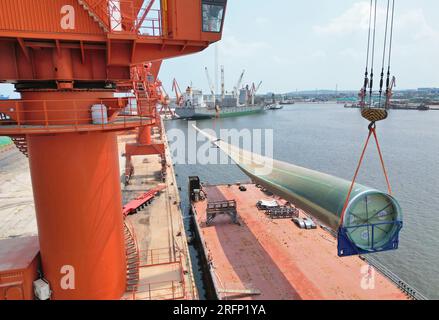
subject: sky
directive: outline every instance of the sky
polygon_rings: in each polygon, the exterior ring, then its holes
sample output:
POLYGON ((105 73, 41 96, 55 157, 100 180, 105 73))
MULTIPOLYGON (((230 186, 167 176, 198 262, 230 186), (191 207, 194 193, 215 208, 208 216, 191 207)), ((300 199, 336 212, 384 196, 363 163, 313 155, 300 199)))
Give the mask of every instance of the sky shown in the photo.
MULTIPOLYGON (((215 78, 215 51, 218 50, 218 63, 225 66, 226 90, 232 90, 235 85, 242 70, 246 70, 244 83, 264 81, 258 93, 273 92, 284 93, 299 90, 325 89, 330 90, 358 90, 362 85, 365 66, 369 15, 369 0, 360 1, 350 0, 277 0, 273 1, 253 0, 229 0, 224 27, 223 39, 202 52, 188 56, 166 60, 159 75, 169 93, 173 78, 177 79, 182 89, 191 83, 195 87, 209 93, 204 67, 208 67, 212 78, 215 78)), ((406 89, 422 87, 439 87, 439 0, 396 0, 395 23, 392 60, 392 70, 396 78, 397 89, 406 89)), ((375 70, 380 72, 387 0, 378 0, 378 18, 375 63, 375 70)), ((1 86, 0 93, 11 95, 12 88, 1 86)))
MULTIPOLYGON (((253 0, 229 0, 224 29, 223 38, 218 44, 219 65, 225 65, 226 89, 232 90, 242 70, 246 70, 244 82, 249 83, 263 81, 260 92, 289 92, 297 90, 335 89, 337 84, 340 90, 358 90, 362 85, 365 66, 370 1, 338 0, 277 0, 273 1, 253 0)), ((396 0, 392 64, 392 69, 397 81, 397 89, 405 89, 423 87, 439 87, 439 0, 396 0)), ((201 53, 165 61, 159 77, 165 84, 170 83, 175 76, 182 88, 193 82, 193 85, 208 92, 208 86, 204 70, 205 65, 209 68, 211 77, 214 78, 215 59, 215 44, 201 53)), ((381 70, 387 0, 379 0, 375 70, 381 70)))

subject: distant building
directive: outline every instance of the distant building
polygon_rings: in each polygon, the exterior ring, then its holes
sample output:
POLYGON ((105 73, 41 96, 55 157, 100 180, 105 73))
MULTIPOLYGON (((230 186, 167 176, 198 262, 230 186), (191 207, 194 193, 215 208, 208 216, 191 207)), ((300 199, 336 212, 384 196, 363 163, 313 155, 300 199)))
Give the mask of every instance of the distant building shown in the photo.
POLYGON ((342 103, 353 103, 358 102, 358 97, 354 96, 353 97, 347 96, 345 97, 337 97, 336 100, 337 102, 342 103))
POLYGON ((417 91, 421 93, 434 94, 439 94, 439 88, 418 88, 417 91))

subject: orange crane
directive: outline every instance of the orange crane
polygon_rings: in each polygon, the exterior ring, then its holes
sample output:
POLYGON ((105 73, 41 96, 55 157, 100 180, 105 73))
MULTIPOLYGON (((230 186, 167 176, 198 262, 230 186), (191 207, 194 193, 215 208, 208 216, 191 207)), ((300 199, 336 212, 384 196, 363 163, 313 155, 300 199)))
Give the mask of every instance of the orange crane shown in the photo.
POLYGON ((176 97, 176 105, 177 107, 181 107, 183 105, 184 101, 184 97, 181 90, 179 85, 176 79, 174 79, 173 82, 172 89, 175 93, 176 97))
MULTIPOLYGON (((157 112, 157 105, 160 103, 165 103, 165 98, 161 89, 162 83, 156 77, 160 68, 161 62, 154 63, 146 63, 133 66, 131 70, 132 84, 132 88, 135 98, 130 100, 131 102, 135 101, 137 111, 136 115, 150 118, 151 122, 147 125, 137 128, 137 138, 135 143, 127 143, 125 146, 125 185, 128 185, 131 177, 134 172, 134 167, 131 162, 132 156, 157 154, 161 155, 163 167, 166 167, 165 154, 165 148, 163 143, 152 143, 151 134, 152 128, 157 127, 161 136, 161 124, 160 113, 157 112)), ((162 136, 159 141, 163 141, 162 136)), ((130 107, 129 110, 134 109, 130 107)))
MULTIPOLYGON (((23 99, 0 101, 0 135, 20 137, 23 150, 28 154, 35 204, 41 260, 41 270, 51 287, 53 299, 118 299, 125 293, 127 280, 122 205, 116 137, 117 132, 153 126, 156 120, 149 96, 141 96, 148 88, 137 86, 138 100, 146 99, 136 117, 122 114, 129 100, 125 98, 114 98, 113 93, 131 81, 135 86, 146 79, 133 79, 133 66, 198 52, 221 38, 227 0, 167 0, 155 1, 157 9, 153 9, 153 1, 131 0, 2 0, 0 14, 0 82, 13 83, 23 99), (64 281, 74 267, 75 286, 64 281)), ((150 143, 147 132, 144 136, 146 145, 150 143)))
POLYGON ((169 115, 172 118, 176 117, 175 116, 175 114, 170 107, 170 103, 171 103, 169 94, 166 91, 161 82, 160 81, 159 89, 161 93, 161 98, 159 103, 161 107, 159 113, 164 115, 165 117, 169 115))

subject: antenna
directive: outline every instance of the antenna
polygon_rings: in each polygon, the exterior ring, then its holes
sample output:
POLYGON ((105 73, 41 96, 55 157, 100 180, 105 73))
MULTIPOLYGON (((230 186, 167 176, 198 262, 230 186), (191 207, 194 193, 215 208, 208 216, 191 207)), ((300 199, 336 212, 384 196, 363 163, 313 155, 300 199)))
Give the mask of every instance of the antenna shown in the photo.
POLYGON ((225 72, 223 64, 221 67, 221 100, 224 101, 225 97, 225 72))
POLYGON ((215 79, 215 89, 214 87, 215 95, 216 95, 218 91, 219 85, 218 86, 219 79, 218 75, 219 61, 218 63, 219 57, 219 55, 218 42, 215 46, 215 75, 214 73, 215 79))
POLYGON ((215 108, 216 104, 216 97, 214 85, 212 82, 211 78, 209 74, 208 69, 209 68, 205 67, 205 71, 208 82, 210 89, 212 97, 213 105, 215 108))

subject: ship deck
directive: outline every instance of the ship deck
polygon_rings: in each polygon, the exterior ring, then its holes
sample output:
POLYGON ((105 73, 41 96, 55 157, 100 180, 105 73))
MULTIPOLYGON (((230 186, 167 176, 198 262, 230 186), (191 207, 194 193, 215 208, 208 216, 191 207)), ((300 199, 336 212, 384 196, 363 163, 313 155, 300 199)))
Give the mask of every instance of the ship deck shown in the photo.
MULTIPOLYGON (((406 295, 399 290, 396 285, 359 257, 337 257, 336 239, 327 231, 322 228, 307 230, 300 229, 289 219, 270 219, 264 212, 257 209, 256 204, 259 200, 269 200, 274 198, 282 203, 282 199, 265 194, 261 189, 252 184, 246 184, 247 191, 240 191, 238 185, 205 186, 204 190, 211 201, 226 200, 236 200, 240 225, 233 224, 229 216, 223 215, 217 216, 211 225, 206 225, 206 215, 207 199, 192 204, 194 215, 207 259, 210 263, 210 272, 219 299, 293 299, 407 299, 406 295)), ((300 210, 300 216, 304 217, 305 213, 300 210)))
MULTIPOLYGON (((163 135, 164 141, 159 140, 160 136, 157 132, 152 135, 152 143, 164 143, 166 147, 167 177, 163 184, 161 173, 162 167, 160 155, 132 156, 134 171, 128 186, 122 186, 123 203, 125 204, 146 192, 159 186, 165 184, 165 189, 156 196, 149 205, 132 215, 125 217, 129 224, 134 230, 140 254, 140 276, 137 293, 126 293, 123 299, 132 300, 161 300, 198 299, 198 294, 195 284, 183 221, 183 216, 180 209, 180 200, 174 171, 165 134, 163 135)), ((118 136, 119 156, 125 152, 125 144, 136 142, 136 135, 128 133, 118 136)), ((124 175, 125 157, 120 156, 119 160, 121 175, 121 181, 124 175)))

